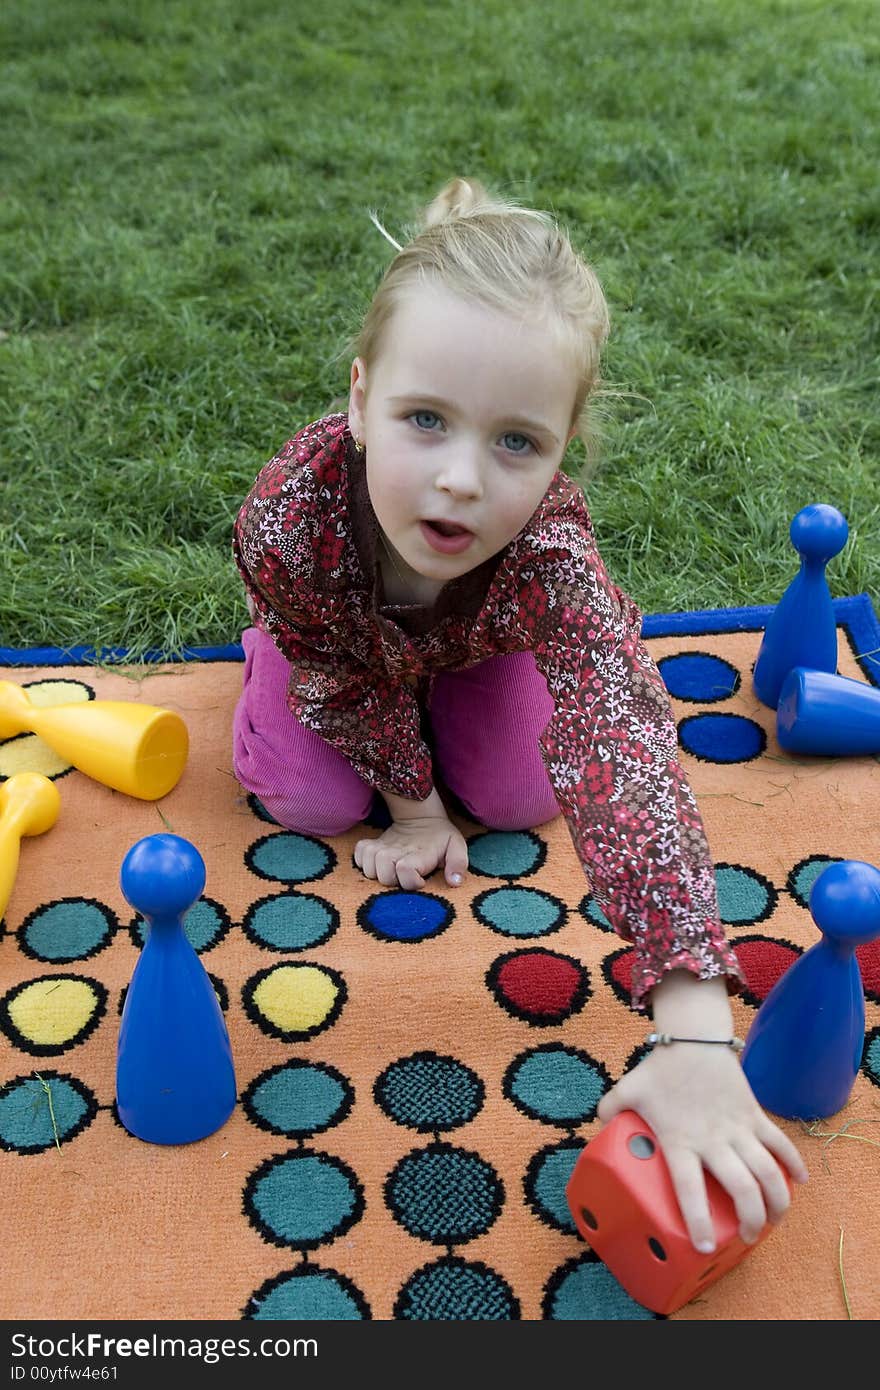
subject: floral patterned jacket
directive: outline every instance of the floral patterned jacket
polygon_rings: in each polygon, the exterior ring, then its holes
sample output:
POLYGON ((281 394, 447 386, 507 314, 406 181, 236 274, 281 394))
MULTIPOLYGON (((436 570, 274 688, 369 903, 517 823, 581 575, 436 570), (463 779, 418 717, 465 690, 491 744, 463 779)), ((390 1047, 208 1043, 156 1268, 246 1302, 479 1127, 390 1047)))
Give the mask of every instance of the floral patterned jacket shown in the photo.
POLYGON ((233 551, 258 622, 291 664, 288 703, 297 720, 343 753, 357 773, 376 789, 422 801, 433 791, 432 755, 422 736, 420 696, 428 696, 437 670, 466 668, 497 654, 530 650, 555 702, 555 711, 540 738, 541 755, 592 891, 616 931, 635 946, 632 1007, 644 1012, 645 996, 670 968, 684 968, 704 979, 724 975, 732 992, 744 981, 719 920, 714 873, 701 817, 678 756, 676 726, 663 680, 640 638, 641 615, 634 602, 612 583, 600 558, 583 492, 559 469, 529 522, 501 553, 445 585, 431 606, 385 604, 378 555, 378 525, 367 490, 364 460, 354 446, 345 413, 309 423, 262 468, 235 521, 233 551))

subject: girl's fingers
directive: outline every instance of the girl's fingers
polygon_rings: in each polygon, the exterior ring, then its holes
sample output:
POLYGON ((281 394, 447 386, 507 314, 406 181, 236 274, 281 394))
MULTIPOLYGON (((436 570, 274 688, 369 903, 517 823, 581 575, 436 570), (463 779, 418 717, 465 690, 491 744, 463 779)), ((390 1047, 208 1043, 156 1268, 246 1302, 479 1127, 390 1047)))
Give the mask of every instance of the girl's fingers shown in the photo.
POLYGON ((809 1173, 803 1158, 792 1140, 766 1116, 762 1114, 761 1122, 756 1128, 757 1137, 785 1166, 795 1181, 805 1183, 809 1178, 809 1173))
POLYGON ((739 1155, 761 1187, 768 1220, 775 1223, 782 1219, 790 1204, 790 1191, 781 1168, 771 1152, 753 1135, 749 1135, 738 1142, 736 1148, 739 1155))
POLYGON ((702 1164, 698 1155, 692 1150, 664 1150, 664 1157, 669 1170, 677 1200, 692 1244, 704 1253, 711 1253, 716 1247, 716 1235, 710 1213, 702 1164))
POLYGON ((703 1157, 703 1163, 732 1198, 738 1219, 740 1236, 748 1245, 756 1242, 766 1223, 767 1215, 762 1189, 756 1177, 744 1160, 731 1146, 720 1151, 708 1153, 703 1157))

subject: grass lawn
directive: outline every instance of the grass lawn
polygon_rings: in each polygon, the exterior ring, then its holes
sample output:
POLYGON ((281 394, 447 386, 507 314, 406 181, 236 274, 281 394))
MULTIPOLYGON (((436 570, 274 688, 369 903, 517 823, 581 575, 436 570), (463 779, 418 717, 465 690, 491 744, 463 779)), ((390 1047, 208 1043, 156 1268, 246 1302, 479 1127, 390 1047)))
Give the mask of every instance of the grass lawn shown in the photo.
MULTIPOLYGON (((319 6, 270 0, 5 0, 0 19, 0 645, 111 643, 141 650, 235 640, 247 616, 229 545, 233 517, 256 472, 285 440, 347 390, 349 360, 340 354, 394 252, 367 217, 373 207, 397 240, 448 177, 468 173, 526 203, 554 211, 602 277, 614 316, 605 379, 623 393, 604 402, 603 451, 586 489, 607 567, 647 612, 775 601, 796 568, 787 526, 806 502, 832 501, 850 520, 850 543, 828 569, 833 594, 867 591, 880 604, 880 395, 878 388, 878 102, 880 35, 868 0, 526 0, 324 0, 319 6)), ((584 460, 576 444, 564 466, 576 473, 584 460)))

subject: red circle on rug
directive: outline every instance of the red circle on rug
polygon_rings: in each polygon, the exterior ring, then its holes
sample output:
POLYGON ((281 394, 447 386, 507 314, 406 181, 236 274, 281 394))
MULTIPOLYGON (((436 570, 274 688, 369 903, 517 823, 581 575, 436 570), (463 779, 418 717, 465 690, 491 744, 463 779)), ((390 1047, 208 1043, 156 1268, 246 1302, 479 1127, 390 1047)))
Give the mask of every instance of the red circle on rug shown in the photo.
POLYGON ((859 966, 866 996, 875 1002, 880 1002, 880 938, 856 948, 855 953, 859 966))
POLYGON ((501 1003, 515 1013, 538 1022, 557 1022, 569 1016, 587 997, 589 982, 587 971, 580 963, 568 957, 540 949, 516 952, 497 963, 490 973, 490 981, 501 1003))
POLYGON ((767 938, 754 938, 749 940, 736 940, 731 943, 744 974, 746 994, 759 1001, 763 1001, 777 982, 803 953, 792 945, 767 938))

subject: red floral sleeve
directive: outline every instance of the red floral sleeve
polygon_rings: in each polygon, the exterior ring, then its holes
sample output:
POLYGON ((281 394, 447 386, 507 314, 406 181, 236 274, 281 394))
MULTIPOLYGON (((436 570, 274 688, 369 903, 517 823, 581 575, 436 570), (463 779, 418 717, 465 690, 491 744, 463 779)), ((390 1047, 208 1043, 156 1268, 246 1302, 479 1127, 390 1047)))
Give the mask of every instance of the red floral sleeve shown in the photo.
POLYGON ((611 583, 589 530, 565 520, 549 524, 547 548, 520 569, 519 607, 532 632, 536 662, 557 705, 540 741, 543 759, 594 894, 616 931, 635 944, 636 958, 632 980, 632 1007, 645 1011, 645 996, 670 969, 684 968, 704 979, 725 975, 733 992, 744 979, 719 920, 714 870, 700 813, 678 756, 676 726, 669 699, 656 665, 640 639, 641 615, 635 604, 611 583))
POLYGON ((234 526, 233 553, 251 603, 253 617, 291 664, 287 703, 297 720, 343 754, 357 774, 370 786, 416 800, 426 800, 434 787, 431 752, 422 738, 420 714, 414 690, 406 681, 384 673, 354 650, 352 624, 322 596, 316 550, 320 551, 322 532, 313 520, 319 509, 307 506, 314 479, 296 466, 293 440, 263 469, 239 512, 234 526))

